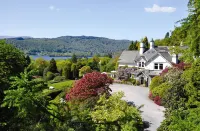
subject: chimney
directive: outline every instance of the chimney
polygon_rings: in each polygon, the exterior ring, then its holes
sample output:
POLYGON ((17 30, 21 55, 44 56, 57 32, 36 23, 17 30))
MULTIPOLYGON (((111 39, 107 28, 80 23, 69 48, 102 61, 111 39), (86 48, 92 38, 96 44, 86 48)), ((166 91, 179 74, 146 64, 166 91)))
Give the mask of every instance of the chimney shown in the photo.
POLYGON ((154 48, 155 46, 153 38, 150 42, 150 49, 154 48))
POLYGON ((176 54, 174 50, 175 48, 175 46, 172 46, 173 50, 173 51, 174 52, 170 53, 172 57, 172 62, 176 64, 178 64, 178 54, 176 54))
POLYGON ((144 45, 145 44, 141 42, 140 45, 140 55, 142 55, 143 54, 145 50, 144 45))
POLYGON ((178 64, 178 55, 176 54, 172 54, 172 61, 173 63, 178 64))

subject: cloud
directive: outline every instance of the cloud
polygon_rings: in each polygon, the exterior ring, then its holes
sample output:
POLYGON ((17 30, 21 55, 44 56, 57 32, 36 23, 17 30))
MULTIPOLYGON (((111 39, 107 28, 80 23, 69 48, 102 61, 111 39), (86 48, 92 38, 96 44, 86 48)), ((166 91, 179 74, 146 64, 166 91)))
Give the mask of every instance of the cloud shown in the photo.
POLYGON ((53 6, 49 6, 50 11, 51 10, 54 10, 56 8, 53 6))
POLYGON ((172 7, 162 7, 158 5, 154 4, 152 8, 144 8, 146 12, 152 12, 150 13, 159 12, 171 13, 176 11, 176 8, 172 7))
POLYGON ((49 9, 53 11, 55 10, 56 11, 60 11, 60 9, 55 7, 56 6, 51 5, 50 7, 49 5, 49 9))

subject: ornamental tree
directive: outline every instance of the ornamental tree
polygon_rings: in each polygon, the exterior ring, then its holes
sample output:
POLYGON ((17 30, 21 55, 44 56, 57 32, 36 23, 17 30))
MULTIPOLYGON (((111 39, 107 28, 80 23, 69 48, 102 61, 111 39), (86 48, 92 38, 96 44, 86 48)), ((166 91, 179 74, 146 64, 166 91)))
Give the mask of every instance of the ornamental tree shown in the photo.
POLYGON ((99 96, 101 94, 105 94, 103 93, 109 94, 109 92, 111 89, 110 90, 109 85, 113 83, 113 80, 106 75, 107 74, 102 74, 98 72, 92 72, 87 74, 81 79, 76 82, 74 86, 66 96, 66 98, 68 101, 75 100, 84 100, 93 97, 99 96))

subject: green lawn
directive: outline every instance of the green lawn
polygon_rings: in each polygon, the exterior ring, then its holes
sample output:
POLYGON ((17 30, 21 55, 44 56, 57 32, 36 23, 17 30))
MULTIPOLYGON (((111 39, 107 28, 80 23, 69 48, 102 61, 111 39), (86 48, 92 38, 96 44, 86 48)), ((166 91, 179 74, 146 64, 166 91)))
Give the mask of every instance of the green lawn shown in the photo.
POLYGON ((52 86, 56 89, 62 89, 71 88, 74 82, 74 80, 68 80, 66 81, 52 84, 48 84, 48 86, 52 86))
POLYGON ((48 84, 48 87, 52 86, 55 88, 51 90, 49 89, 42 90, 44 91, 42 92, 46 94, 44 95, 49 95, 54 94, 52 93, 59 94, 55 97, 56 98, 51 101, 54 102, 58 103, 61 97, 62 99, 65 95, 67 91, 69 91, 72 86, 73 86, 74 80, 68 80, 66 81, 52 84, 48 84))

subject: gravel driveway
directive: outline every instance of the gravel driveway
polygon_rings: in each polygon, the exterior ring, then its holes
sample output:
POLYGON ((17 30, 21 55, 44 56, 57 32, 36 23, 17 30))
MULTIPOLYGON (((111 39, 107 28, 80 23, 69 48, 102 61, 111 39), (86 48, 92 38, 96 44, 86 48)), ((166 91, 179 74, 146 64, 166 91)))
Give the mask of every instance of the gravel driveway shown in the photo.
POLYGON ((142 117, 144 121, 147 121, 151 123, 149 128, 145 130, 152 131, 156 131, 156 130, 160 125, 161 123, 164 119, 164 115, 163 111, 165 110, 164 107, 156 105, 153 101, 151 101, 148 97, 149 88, 145 87, 141 87, 129 85, 118 84, 114 84, 109 87, 111 88, 113 92, 117 92, 122 91, 125 93, 125 97, 123 99, 128 101, 132 101, 134 102, 136 106, 144 105, 145 106, 141 108, 142 113, 142 117))

